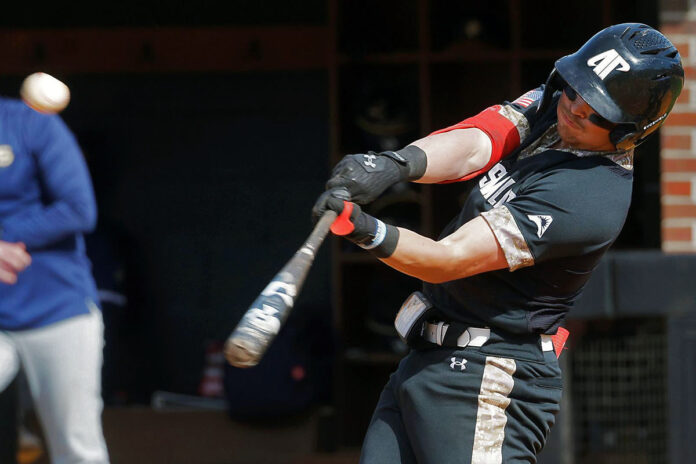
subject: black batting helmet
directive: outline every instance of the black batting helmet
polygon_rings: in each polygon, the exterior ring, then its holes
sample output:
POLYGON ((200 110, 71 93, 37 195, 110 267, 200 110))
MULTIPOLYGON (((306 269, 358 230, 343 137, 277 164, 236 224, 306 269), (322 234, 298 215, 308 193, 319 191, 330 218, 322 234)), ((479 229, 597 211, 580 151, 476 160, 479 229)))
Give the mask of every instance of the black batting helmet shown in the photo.
POLYGON ((628 149, 639 144, 662 124, 673 106, 682 89, 684 78, 684 73, 679 52, 664 35, 647 25, 638 23, 627 23, 611 26, 597 33, 576 52, 557 60, 547 83, 550 93, 567 85, 574 89, 599 115, 617 125, 610 133, 610 141, 619 149, 628 149))

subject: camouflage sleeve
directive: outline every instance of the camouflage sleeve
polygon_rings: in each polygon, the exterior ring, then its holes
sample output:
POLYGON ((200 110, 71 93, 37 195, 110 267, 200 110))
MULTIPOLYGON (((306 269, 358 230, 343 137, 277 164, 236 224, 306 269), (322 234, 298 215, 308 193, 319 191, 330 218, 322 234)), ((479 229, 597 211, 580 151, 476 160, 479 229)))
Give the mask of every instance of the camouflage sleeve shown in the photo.
POLYGON ((481 216, 486 220, 494 234, 505 256, 511 272, 520 268, 534 265, 534 258, 527 244, 522 232, 519 228, 513 216, 507 207, 503 205, 481 213, 481 216))

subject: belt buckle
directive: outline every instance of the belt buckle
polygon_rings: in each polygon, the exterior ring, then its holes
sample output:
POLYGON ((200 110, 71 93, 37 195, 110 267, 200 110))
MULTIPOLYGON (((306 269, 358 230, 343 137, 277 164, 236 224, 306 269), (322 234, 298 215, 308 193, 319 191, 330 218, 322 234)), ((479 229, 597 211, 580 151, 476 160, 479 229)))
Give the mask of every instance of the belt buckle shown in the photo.
POLYGON ((437 345, 442 346, 449 325, 442 321, 437 323, 436 333, 436 337, 435 337, 437 345))

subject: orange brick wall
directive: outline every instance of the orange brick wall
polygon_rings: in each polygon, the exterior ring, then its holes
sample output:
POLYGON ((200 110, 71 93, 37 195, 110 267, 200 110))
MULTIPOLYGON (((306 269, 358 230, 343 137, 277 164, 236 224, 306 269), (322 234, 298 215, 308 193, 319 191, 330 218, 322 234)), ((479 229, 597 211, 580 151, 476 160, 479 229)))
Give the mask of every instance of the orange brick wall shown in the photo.
POLYGON ((668 22, 663 18, 660 29, 679 49, 685 70, 686 79, 684 88, 671 114, 661 129, 661 162, 662 248, 664 252, 685 253, 696 252, 696 10, 676 15, 671 13, 668 22))

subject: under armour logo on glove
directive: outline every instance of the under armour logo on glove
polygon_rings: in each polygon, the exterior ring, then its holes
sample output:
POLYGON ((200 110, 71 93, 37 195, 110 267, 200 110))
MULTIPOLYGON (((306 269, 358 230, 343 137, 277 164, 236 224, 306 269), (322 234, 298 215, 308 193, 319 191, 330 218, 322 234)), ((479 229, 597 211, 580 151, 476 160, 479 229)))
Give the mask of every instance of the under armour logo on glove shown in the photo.
POLYGON ((373 168, 374 170, 377 166, 374 162, 375 158, 378 156, 369 154, 364 154, 366 155, 363 155, 365 159, 364 163, 365 165, 373 168))
POLYGON ((466 370, 466 366, 467 360, 463 358, 462 359, 462 360, 457 362, 456 357, 452 357, 451 360, 450 368, 454 370, 457 365, 460 369, 460 371, 466 370))

